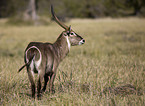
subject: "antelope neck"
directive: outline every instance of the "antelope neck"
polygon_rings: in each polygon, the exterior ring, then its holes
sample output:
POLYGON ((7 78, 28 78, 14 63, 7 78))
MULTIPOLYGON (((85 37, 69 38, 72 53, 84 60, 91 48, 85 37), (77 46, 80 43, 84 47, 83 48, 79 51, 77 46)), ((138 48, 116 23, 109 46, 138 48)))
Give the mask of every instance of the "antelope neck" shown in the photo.
POLYGON ((61 33, 61 34, 57 39, 55 43, 54 42, 53 46, 55 50, 56 54, 60 60, 60 61, 64 59, 62 58, 66 58, 64 57, 69 53, 70 47, 70 43, 68 37, 63 34, 65 33, 61 33))

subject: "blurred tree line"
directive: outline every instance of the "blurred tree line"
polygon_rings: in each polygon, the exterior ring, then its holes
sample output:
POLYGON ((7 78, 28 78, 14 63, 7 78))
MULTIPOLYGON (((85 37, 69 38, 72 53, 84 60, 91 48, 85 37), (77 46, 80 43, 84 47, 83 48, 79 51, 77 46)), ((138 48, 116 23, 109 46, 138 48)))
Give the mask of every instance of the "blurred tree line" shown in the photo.
POLYGON ((30 16, 35 19, 34 20, 38 18, 37 13, 39 16, 44 15, 50 15, 50 5, 53 4, 55 11, 59 17, 69 17, 74 18, 72 17, 87 18, 95 18, 109 16, 113 17, 130 16, 145 16, 145 0, 0 0, 0 18, 15 16, 22 16, 28 18, 30 16))

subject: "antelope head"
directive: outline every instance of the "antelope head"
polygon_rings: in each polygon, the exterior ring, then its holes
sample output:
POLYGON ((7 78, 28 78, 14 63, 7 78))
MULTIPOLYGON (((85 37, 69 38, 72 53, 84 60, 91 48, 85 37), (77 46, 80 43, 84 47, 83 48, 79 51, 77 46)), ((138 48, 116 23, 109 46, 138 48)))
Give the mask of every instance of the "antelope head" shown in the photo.
POLYGON ((53 9, 53 7, 51 4, 51 12, 53 17, 56 22, 57 23, 63 28, 66 30, 64 32, 66 33, 64 35, 67 37, 71 45, 71 46, 80 45, 85 43, 85 40, 71 29, 71 26, 69 26, 69 27, 62 23, 56 16, 53 9))

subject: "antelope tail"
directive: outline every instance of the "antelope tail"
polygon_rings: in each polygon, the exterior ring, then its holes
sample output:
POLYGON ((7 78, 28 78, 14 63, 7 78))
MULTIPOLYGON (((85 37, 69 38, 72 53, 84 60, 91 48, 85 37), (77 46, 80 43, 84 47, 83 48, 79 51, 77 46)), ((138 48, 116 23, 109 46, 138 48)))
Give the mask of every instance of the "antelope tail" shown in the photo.
POLYGON ((18 73, 26 66, 27 66, 31 63, 35 56, 34 54, 31 59, 30 57, 30 59, 29 62, 28 62, 21 67, 18 71, 18 73))

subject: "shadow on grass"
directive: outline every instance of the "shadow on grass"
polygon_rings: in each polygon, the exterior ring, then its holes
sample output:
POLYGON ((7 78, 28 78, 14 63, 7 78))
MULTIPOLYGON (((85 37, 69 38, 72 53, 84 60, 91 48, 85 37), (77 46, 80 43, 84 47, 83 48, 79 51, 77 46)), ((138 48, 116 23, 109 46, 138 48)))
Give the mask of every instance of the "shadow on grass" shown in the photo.
POLYGON ((143 90, 141 88, 137 88, 134 86, 130 84, 128 84, 124 85, 115 87, 110 87, 104 88, 102 92, 100 92, 100 96, 108 94, 111 94, 124 96, 133 94, 136 95, 140 96, 143 95, 143 90))

